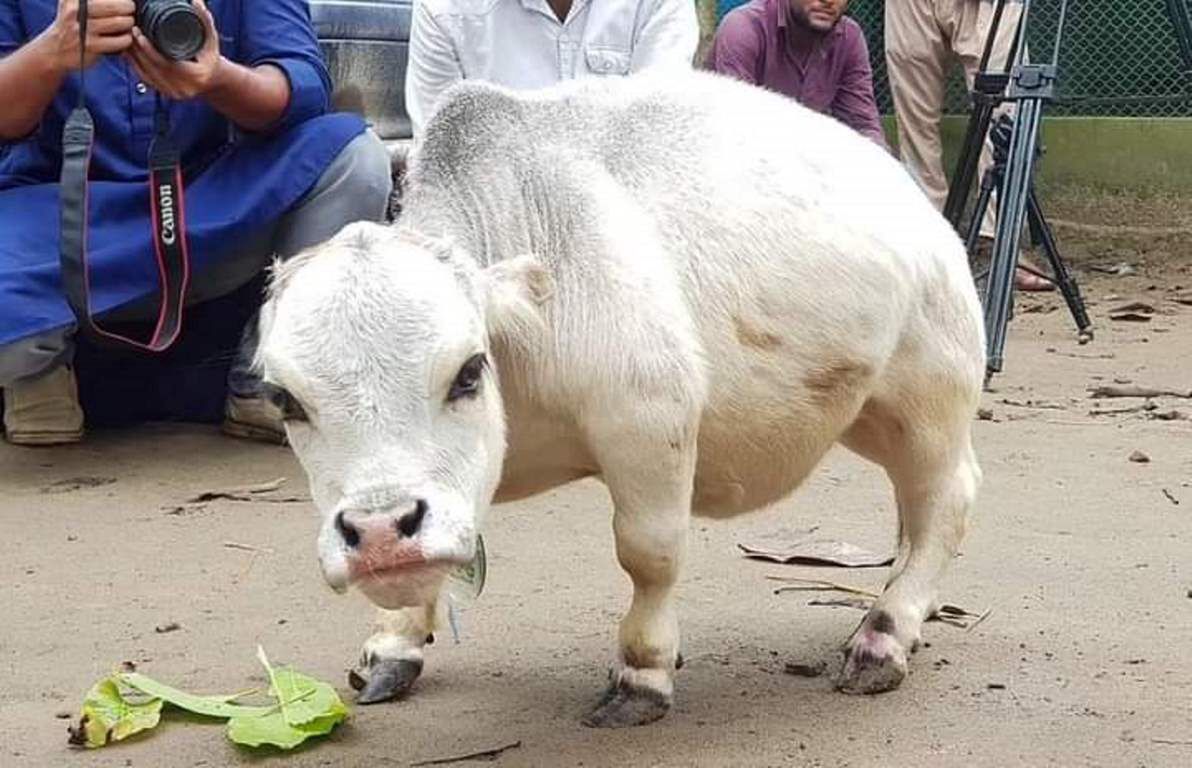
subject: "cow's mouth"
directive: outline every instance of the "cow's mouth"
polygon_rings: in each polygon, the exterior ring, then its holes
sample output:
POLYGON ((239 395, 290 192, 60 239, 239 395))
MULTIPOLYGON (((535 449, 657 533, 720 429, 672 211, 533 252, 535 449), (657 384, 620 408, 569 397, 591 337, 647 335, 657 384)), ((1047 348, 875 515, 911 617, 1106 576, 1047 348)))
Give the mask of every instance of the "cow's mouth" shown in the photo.
POLYGON ((454 560, 443 559, 429 560, 424 559, 414 560, 405 559, 358 570, 356 565, 351 566, 351 583, 373 602, 382 608, 391 609, 432 604, 436 599, 447 574, 459 564, 454 560))

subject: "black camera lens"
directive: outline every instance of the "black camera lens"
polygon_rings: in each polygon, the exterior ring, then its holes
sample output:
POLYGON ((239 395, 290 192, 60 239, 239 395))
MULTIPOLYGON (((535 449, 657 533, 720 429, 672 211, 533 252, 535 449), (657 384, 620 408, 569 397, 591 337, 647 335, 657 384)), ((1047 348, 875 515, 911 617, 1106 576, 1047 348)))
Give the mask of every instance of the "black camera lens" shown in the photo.
POLYGON ((191 59, 202 49, 206 41, 206 30, 198 13, 192 6, 190 0, 140 0, 137 15, 137 23, 141 30, 163 56, 176 61, 191 59))

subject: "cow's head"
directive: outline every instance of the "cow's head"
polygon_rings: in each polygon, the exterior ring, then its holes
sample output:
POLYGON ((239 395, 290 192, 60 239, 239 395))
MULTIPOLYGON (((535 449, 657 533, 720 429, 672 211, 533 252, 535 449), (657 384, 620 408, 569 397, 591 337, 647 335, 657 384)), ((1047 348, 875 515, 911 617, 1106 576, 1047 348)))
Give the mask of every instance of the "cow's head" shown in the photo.
POLYGON ((354 224, 329 241, 276 268, 270 297, 262 310, 258 361, 268 396, 285 412, 288 439, 309 477, 313 498, 323 517, 317 546, 326 582, 339 591, 355 583, 374 603, 389 608, 433 602, 447 572, 473 558, 479 521, 496 491, 503 459, 505 424, 491 342, 505 334, 532 335, 540 324, 538 306, 548 290, 546 271, 528 256, 483 269, 451 243, 375 224, 354 224))

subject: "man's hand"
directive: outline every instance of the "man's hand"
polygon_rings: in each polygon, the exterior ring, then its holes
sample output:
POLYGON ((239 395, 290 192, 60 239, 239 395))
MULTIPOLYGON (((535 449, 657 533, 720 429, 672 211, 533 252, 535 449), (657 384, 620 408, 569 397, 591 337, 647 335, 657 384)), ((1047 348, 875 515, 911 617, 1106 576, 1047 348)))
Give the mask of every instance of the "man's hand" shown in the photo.
MULTIPOLYGON (((133 43, 132 33, 135 23, 135 0, 89 0, 86 48, 86 54, 82 61, 84 67, 90 67, 102 55, 118 54, 130 49, 133 43)), ((59 0, 57 14, 54 21, 40 37, 56 69, 64 73, 77 70, 80 66, 80 41, 78 17, 79 0, 59 0)))
POLYGON ((173 61, 161 55, 138 27, 132 30, 133 43, 125 53, 142 81, 152 87, 162 95, 175 100, 183 100, 204 96, 218 86, 220 75, 227 63, 220 54, 219 39, 213 16, 202 0, 194 0, 194 6, 198 12, 206 31, 206 42, 193 61, 173 61))

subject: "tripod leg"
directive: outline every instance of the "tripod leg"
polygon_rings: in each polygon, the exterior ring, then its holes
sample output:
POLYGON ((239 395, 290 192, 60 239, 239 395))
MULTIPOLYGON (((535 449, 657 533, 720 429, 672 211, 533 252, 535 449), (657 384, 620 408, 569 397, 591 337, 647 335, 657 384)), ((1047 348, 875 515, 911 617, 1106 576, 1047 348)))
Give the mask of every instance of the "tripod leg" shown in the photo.
POLYGON ((1025 221, 1028 193, 1034 170, 1034 150, 1038 137, 1042 110, 1038 100, 1025 99, 1020 104, 1015 120, 999 203, 998 222, 985 301, 985 314, 987 337, 987 373, 1001 372, 1007 328, 1012 305, 1013 283, 1023 225, 1025 221))
POLYGON ((948 194, 943 211, 945 217, 959 233, 961 228, 961 220, 989 128, 994 108, 992 103, 982 100, 974 107, 969 119, 964 140, 953 176, 949 185, 948 194))
POLYGON ((1038 233, 1041 244, 1053 271, 1054 279, 1064 298, 1078 329, 1079 338, 1082 344, 1093 338, 1092 327, 1078 285, 1061 258, 1051 230, 1044 216, 1032 184, 1028 192, 1027 207, 1028 220, 1033 231, 1038 233))
POLYGON ((994 178, 995 170, 991 168, 986 173, 981 182, 980 192, 965 239, 966 250, 970 255, 974 252, 979 236, 981 221, 989 204, 996 181, 994 178))

